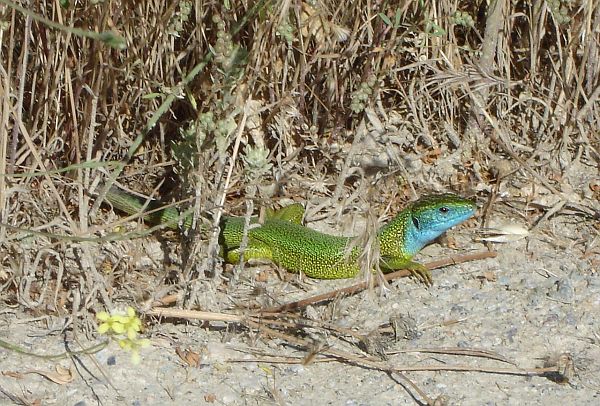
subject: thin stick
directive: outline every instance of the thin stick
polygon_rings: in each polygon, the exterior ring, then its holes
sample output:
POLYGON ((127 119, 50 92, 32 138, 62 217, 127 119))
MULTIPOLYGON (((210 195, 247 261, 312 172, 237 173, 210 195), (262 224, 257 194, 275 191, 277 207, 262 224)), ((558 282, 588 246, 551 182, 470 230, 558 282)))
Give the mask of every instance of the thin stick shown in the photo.
MULTIPOLYGON (((313 304, 335 299, 337 297, 351 295, 364 290, 369 286, 367 282, 363 282, 344 288, 318 295, 305 299, 275 307, 264 309, 260 313, 276 313, 297 310, 313 304)), ((456 264, 478 260, 488 258, 493 258, 497 256, 497 252, 493 252, 484 251, 478 253, 449 258, 425 264, 425 267, 430 270, 456 264)), ((410 270, 400 270, 395 272, 384 275, 384 279, 388 282, 399 278, 411 275, 410 270)))

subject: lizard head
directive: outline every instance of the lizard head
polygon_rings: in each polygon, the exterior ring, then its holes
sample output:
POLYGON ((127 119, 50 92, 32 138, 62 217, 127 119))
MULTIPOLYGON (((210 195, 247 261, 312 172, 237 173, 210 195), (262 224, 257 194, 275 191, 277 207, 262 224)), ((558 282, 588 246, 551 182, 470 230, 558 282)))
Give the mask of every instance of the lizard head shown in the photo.
POLYGON ((429 195, 416 201, 409 206, 409 211, 410 215, 409 222, 410 233, 415 245, 422 247, 434 240, 447 230, 454 226, 459 224, 471 217, 476 212, 477 205, 472 201, 453 194, 445 194, 429 195))
POLYGON ((430 243, 450 228, 465 221, 475 213, 477 206, 472 201, 453 194, 438 194, 424 197, 408 205, 405 209, 398 213, 394 219, 380 229, 379 238, 382 255, 406 260, 411 258, 426 245, 430 243))

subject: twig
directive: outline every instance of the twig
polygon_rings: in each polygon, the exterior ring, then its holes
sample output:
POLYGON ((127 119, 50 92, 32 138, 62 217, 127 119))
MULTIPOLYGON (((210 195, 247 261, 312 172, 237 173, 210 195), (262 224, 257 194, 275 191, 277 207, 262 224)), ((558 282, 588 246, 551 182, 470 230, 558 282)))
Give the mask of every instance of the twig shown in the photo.
POLYGON ((52 355, 48 355, 36 354, 28 351, 23 348, 0 339, 0 347, 4 348, 7 350, 24 355, 37 358, 49 360, 57 360, 79 355, 96 353, 100 351, 108 345, 109 341, 106 341, 88 348, 76 351, 68 351, 58 354, 52 355))
MULTIPOLYGON (((381 361, 375 357, 360 355, 340 350, 327 346, 316 348, 314 344, 305 339, 278 331, 266 326, 262 319, 229 314, 166 308, 153 308, 145 314, 163 317, 169 317, 210 321, 217 321, 239 323, 269 337, 282 340, 289 344, 308 349, 309 353, 302 361, 289 359, 282 361, 289 363, 301 363, 305 364, 320 361, 324 358, 333 358, 343 363, 353 365, 397 375, 407 382, 428 404, 433 404, 431 399, 413 382, 404 375, 405 372, 426 371, 444 371, 479 372, 510 375, 541 376, 551 373, 555 374, 560 373, 558 364, 541 368, 498 368, 448 364, 444 365, 407 366, 395 364, 391 367, 388 362, 381 361)), ((423 349, 422 352, 445 353, 489 358, 504 362, 510 362, 498 354, 484 350, 445 348, 438 349, 423 349)), ((282 362, 280 355, 275 362, 282 362)))
MULTIPOLYGON (((343 295, 345 296, 354 294, 364 290, 370 285, 366 282, 362 282, 357 284, 344 288, 318 295, 298 301, 262 310, 261 313, 277 313, 296 310, 303 308, 309 305, 331 300, 343 295)), ((431 270, 451 265, 483 259, 496 257, 497 253, 485 251, 457 257, 452 257, 442 260, 432 262, 424 265, 427 269, 431 270)), ((410 270, 400 270, 383 276, 387 282, 411 275, 410 270)))

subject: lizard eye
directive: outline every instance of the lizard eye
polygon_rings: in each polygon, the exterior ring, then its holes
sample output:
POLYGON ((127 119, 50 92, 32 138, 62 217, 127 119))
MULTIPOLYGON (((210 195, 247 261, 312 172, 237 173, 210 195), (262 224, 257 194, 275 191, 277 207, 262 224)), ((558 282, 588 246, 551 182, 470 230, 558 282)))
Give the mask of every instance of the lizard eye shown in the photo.
POLYGON ((413 224, 417 230, 418 228, 419 230, 420 226, 419 221, 417 217, 413 216, 412 215, 412 220, 413 224))
POLYGON ((447 214, 449 212, 449 208, 445 206, 443 206, 439 208, 439 212, 443 214, 447 214))

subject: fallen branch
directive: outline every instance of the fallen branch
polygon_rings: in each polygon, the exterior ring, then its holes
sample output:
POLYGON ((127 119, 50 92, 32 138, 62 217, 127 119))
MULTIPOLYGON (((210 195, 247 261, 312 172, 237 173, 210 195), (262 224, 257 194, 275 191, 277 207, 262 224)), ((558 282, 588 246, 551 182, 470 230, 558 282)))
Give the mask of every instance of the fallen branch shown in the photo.
MULTIPOLYGON (((357 293, 366 289, 371 285, 367 282, 361 282, 354 285, 304 299, 278 306, 261 310, 261 314, 274 313, 278 313, 297 310, 314 304, 335 299, 341 296, 348 296, 357 293)), ((430 270, 436 269, 452 265, 488 258, 493 258, 497 256, 497 252, 482 251, 477 253, 453 257, 425 264, 425 267, 430 270)), ((395 272, 383 275, 386 282, 412 275, 409 270, 400 270, 395 272)), ((376 279, 376 284, 379 282, 376 279)))

